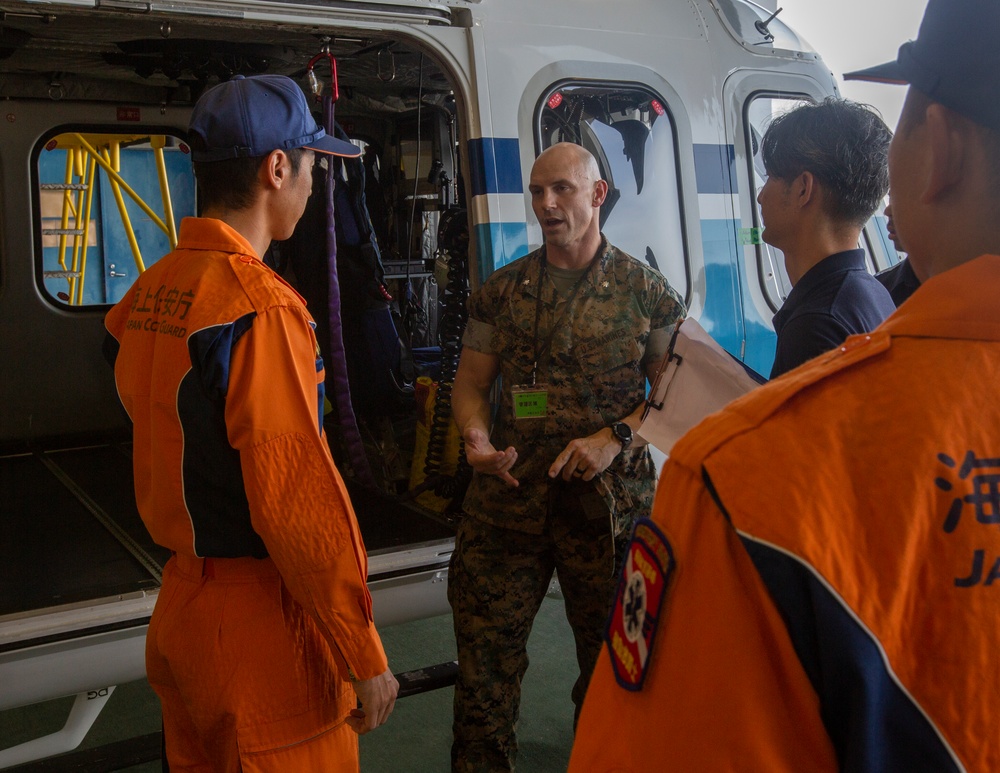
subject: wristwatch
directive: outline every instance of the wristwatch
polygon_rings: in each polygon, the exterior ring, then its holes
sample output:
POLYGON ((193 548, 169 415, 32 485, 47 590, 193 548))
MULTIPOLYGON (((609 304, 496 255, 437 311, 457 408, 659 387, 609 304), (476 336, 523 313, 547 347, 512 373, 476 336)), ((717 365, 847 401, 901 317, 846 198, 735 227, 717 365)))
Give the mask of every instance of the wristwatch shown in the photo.
POLYGON ((633 433, 631 428, 626 422, 614 422, 610 427, 613 437, 621 443, 623 453, 632 445, 633 439, 633 433))

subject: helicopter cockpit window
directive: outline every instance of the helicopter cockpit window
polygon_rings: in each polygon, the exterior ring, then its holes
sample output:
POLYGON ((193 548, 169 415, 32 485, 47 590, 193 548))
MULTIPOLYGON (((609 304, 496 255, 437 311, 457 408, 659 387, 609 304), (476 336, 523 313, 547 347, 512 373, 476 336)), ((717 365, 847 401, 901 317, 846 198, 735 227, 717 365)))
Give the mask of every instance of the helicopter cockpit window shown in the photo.
POLYGON ((686 294, 689 286, 681 218, 675 129, 665 101, 658 95, 645 89, 621 84, 561 84, 544 94, 538 120, 540 150, 565 141, 577 143, 591 151, 597 159, 603 179, 608 182, 609 192, 600 214, 601 230, 614 245, 659 270, 679 292, 686 294))

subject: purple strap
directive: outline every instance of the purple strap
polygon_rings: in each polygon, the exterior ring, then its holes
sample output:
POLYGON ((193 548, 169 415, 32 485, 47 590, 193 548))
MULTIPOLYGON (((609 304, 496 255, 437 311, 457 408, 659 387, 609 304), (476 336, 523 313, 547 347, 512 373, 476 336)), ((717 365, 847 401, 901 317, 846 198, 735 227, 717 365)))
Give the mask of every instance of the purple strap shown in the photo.
MULTIPOLYGON (((336 257, 337 253, 334 194, 335 182, 333 157, 329 157, 326 184, 328 273, 329 283, 328 299, 329 351, 330 362, 327 368, 327 379, 334 395, 340 427, 346 444, 348 454, 356 479, 365 486, 372 488, 376 486, 358 427, 351 399, 341 317, 341 299, 336 257)), ((323 96, 325 131, 334 137, 334 104, 330 94, 323 96)))

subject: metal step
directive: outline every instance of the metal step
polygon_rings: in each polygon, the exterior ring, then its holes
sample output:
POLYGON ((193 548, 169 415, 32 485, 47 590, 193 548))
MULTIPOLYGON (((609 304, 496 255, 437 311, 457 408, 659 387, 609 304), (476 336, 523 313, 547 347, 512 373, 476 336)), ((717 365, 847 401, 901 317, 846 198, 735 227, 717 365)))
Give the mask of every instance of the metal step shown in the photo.
POLYGON ((39 186, 41 190, 72 190, 77 191, 86 190, 90 187, 86 184, 80 183, 43 183, 39 186))

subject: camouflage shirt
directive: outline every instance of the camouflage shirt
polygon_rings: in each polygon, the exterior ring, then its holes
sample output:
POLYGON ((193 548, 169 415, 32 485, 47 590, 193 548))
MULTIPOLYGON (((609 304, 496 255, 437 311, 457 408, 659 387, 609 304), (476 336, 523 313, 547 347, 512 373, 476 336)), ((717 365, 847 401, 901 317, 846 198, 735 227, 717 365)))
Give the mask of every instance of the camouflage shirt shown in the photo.
MULTIPOLYGON (((494 525, 531 533, 543 533, 548 506, 550 481, 546 470, 571 440, 588 436, 629 415, 645 398, 646 366, 661 359, 673 324, 686 313, 681 299, 661 274, 614 247, 603 236, 598 259, 587 271, 574 298, 560 297, 544 265, 544 247, 496 271, 469 300, 470 318, 463 345, 500 358, 499 405, 490 440, 498 451, 513 445, 519 457, 511 472, 521 485, 512 489, 496 476, 475 474, 463 504, 467 514, 494 525), (514 419, 512 388, 530 384, 532 367, 537 358, 536 388, 547 390, 547 413, 543 419, 514 419)), ((632 517, 649 512, 655 488, 655 469, 647 448, 621 452, 598 480, 590 484, 613 512, 617 530, 629 527, 632 517)))

